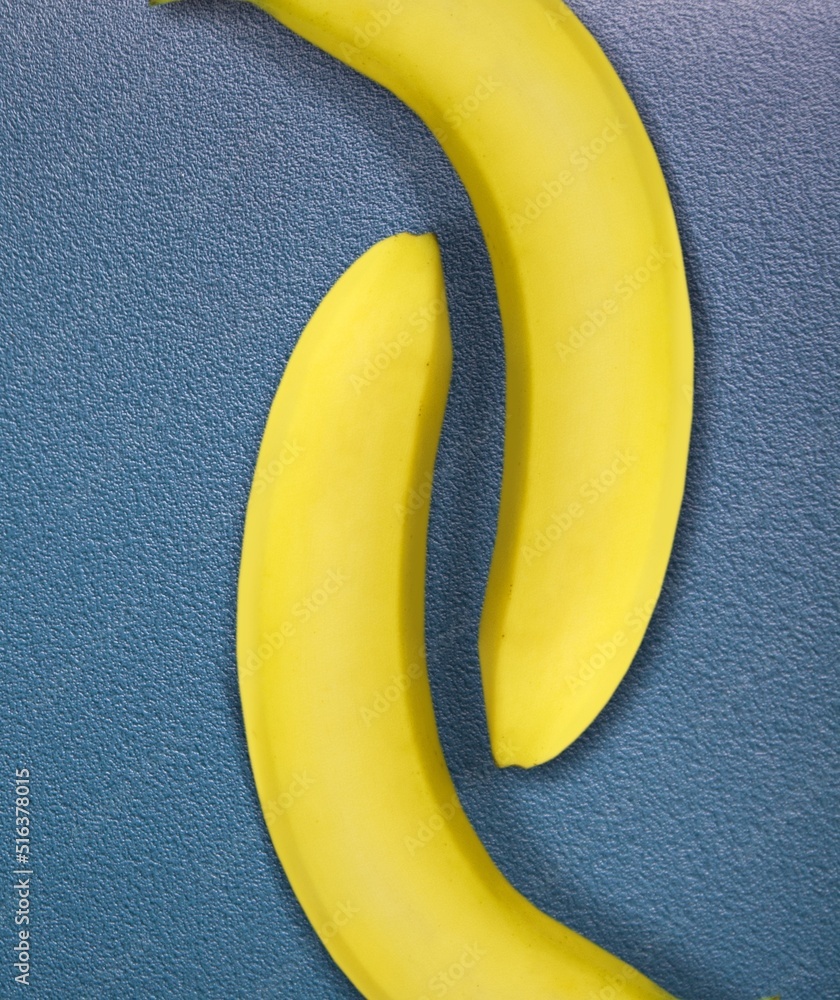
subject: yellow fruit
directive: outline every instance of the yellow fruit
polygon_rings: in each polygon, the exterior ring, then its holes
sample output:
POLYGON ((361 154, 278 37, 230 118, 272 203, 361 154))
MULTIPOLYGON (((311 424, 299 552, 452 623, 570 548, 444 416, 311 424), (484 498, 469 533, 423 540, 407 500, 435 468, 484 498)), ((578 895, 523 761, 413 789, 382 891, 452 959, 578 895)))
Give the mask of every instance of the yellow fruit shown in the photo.
POLYGON ((478 642, 491 740, 498 763, 533 766, 558 754, 586 728, 608 700, 634 657, 661 587, 681 503, 690 430, 693 362, 690 313, 678 234, 658 161, 632 103, 604 54, 579 21, 559 0, 261 0, 258 5, 301 35, 394 92, 423 118, 451 158, 471 197, 492 258, 505 336, 507 368, 507 412, 504 470, 498 531, 478 642))
POLYGON ((261 803, 278 855, 307 916, 333 957, 368 1000, 427 1000, 445 995, 453 1000, 584 1000, 619 996, 624 1000, 665 1000, 669 995, 624 963, 539 911, 507 883, 491 861, 459 804, 438 740, 424 657, 424 580, 429 488, 449 381, 451 351, 442 273, 435 238, 399 235, 374 246, 341 277, 311 319, 289 361, 267 422, 248 506, 240 576, 238 632, 240 683, 249 750, 261 803))

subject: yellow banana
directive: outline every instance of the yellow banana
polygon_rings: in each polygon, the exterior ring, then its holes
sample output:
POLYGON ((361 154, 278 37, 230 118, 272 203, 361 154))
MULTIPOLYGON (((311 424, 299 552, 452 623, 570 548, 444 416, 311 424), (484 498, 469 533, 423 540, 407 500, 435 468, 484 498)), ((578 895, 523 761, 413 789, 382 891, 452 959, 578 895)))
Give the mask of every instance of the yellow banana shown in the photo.
POLYGON ((298 33, 390 89, 418 113, 441 141, 472 198, 492 258, 505 336, 507 381, 505 461, 498 530, 478 643, 491 740, 498 763, 533 766, 558 754, 586 728, 610 697, 634 657, 661 587, 682 497, 690 427, 693 365, 690 313, 677 230, 659 164, 633 104, 597 43, 560 0, 259 0, 258 5, 298 33))
POLYGON ((279 857, 304 910, 332 956, 368 1000, 426 1000, 445 995, 453 1000, 585 1000, 620 996, 624 1000, 665 1000, 669 995, 632 968, 536 909, 497 871, 461 808, 438 739, 423 651, 424 578, 429 489, 418 488, 430 482, 449 381, 451 350, 441 267, 434 237, 401 235, 376 244, 341 277, 317 310, 293 352, 269 415, 248 506, 240 576, 238 638, 241 691, 249 749, 262 807, 279 857), (373 363, 377 378, 358 378, 373 363))

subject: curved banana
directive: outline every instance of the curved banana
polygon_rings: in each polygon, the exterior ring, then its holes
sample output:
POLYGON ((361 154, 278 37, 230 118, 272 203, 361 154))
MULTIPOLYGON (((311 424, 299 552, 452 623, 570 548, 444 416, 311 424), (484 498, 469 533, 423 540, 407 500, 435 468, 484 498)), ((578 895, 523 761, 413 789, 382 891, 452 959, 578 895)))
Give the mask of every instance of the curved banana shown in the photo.
POLYGON ((293 352, 269 415, 248 506, 240 578, 238 633, 240 681, 248 744, 259 795, 279 858, 308 917, 332 956, 368 1000, 424 1000, 445 995, 456 1000, 573 1000, 621 995, 622 1000, 664 1000, 668 995, 632 968, 542 913, 510 886, 491 861, 458 802, 438 739, 423 651, 425 549, 431 476, 449 381, 451 350, 441 267, 434 237, 399 235, 374 246, 343 275, 317 310, 293 352))
POLYGON ((531 766, 556 756, 586 728, 609 699, 636 652, 662 584, 683 491, 690 428, 693 360, 690 314, 679 239, 658 161, 631 100, 598 44, 560 0, 257 0, 260 7, 306 38, 391 90, 419 114, 440 140, 472 198, 492 258, 504 330, 507 367, 507 412, 504 469, 498 530, 478 642, 491 740, 498 763, 531 766))

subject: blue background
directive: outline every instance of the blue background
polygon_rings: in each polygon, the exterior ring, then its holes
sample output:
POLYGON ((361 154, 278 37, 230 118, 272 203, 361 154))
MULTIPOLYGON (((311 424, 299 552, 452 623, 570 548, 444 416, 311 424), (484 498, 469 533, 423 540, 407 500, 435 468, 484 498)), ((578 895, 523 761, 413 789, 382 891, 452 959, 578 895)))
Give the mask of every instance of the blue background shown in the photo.
POLYGON ((34 997, 177 997, 333 1000, 358 996, 309 929, 272 851, 257 804, 244 743, 235 672, 235 591, 245 503, 268 406, 300 329, 339 273, 376 240, 403 229, 438 233, 445 258, 455 339, 454 375, 432 507, 428 589, 429 666, 443 743, 466 809, 502 870, 536 904, 642 969, 684 1000, 750 1000, 777 991, 787 1000, 840 997, 836 824, 838 591, 837 235, 838 13, 833 1, 577 0, 572 5, 602 44, 633 95, 663 163, 682 232, 696 323, 696 411, 685 503, 665 588, 640 654, 611 704, 568 753, 532 773, 491 768, 474 639, 497 514, 504 390, 500 332, 488 259, 467 196, 430 133, 398 101, 245 4, 189 2, 152 12, 135 0, 0 0, 0 625, 3 794, 0 996, 12 996, 12 769, 27 765, 34 773, 34 997))

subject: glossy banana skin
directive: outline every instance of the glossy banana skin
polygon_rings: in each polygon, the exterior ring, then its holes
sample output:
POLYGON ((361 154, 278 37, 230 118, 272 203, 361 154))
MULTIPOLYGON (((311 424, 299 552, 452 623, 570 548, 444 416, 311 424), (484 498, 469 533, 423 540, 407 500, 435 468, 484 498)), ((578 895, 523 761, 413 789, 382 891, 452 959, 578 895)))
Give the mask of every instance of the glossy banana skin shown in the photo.
POLYGON ((459 803, 439 742, 424 659, 424 593, 428 495, 417 486, 431 480, 449 381, 451 350, 442 272, 435 239, 402 234, 374 246, 341 277, 312 318, 291 357, 269 415, 247 510, 240 579, 237 640, 241 694, 249 751, 260 800, 278 856, 312 925, 335 960, 368 1000, 427 1000, 444 995, 455 1000, 585 1000, 620 996, 624 1000, 667 1000, 668 995, 631 967, 538 910, 507 882, 490 859, 459 803), (381 374, 374 379, 358 380, 371 361, 381 374))
POLYGON ((569 10, 554 0, 262 0, 258 5, 298 33, 392 91, 419 114, 442 143, 470 194, 491 255, 505 335, 507 408, 504 469, 498 529, 480 632, 479 647, 490 737, 498 764, 532 766, 557 755, 587 727, 609 699, 635 656, 658 596, 671 549, 683 492, 692 408, 693 356, 690 312, 679 239, 661 169, 632 102, 599 46, 569 10))

